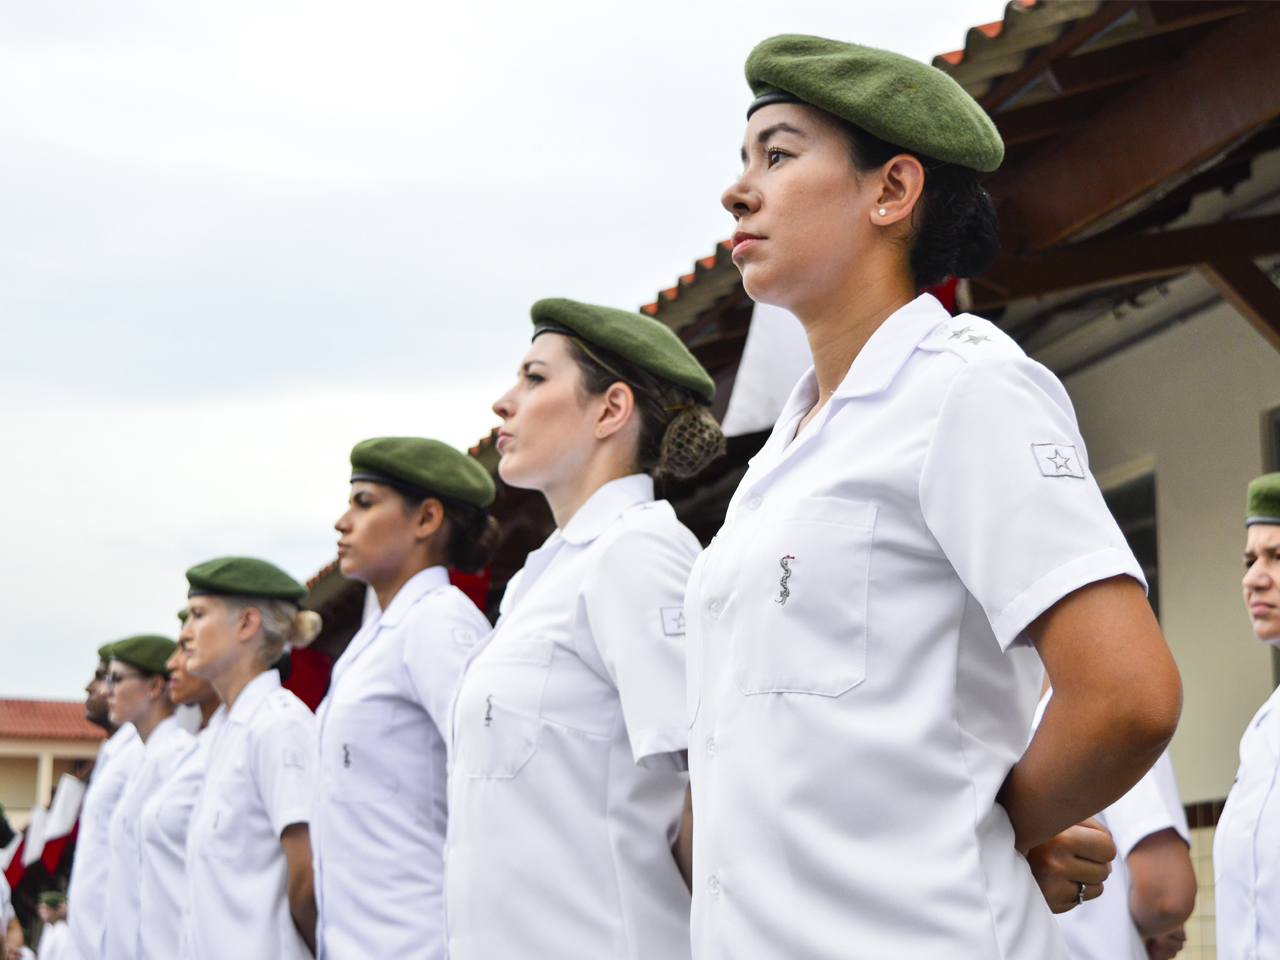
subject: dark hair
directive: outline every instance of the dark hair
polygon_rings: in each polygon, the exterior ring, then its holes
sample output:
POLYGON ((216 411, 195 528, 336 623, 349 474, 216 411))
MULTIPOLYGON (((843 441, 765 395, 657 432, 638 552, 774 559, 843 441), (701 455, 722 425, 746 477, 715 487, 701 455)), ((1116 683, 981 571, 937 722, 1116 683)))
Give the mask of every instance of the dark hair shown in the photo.
POLYGON ((448 527, 446 546, 446 565, 465 573, 477 573, 487 565, 498 545, 500 534, 499 522, 484 509, 446 497, 414 491, 398 485, 391 485, 403 501, 407 513, 412 513, 429 497, 441 501, 448 527))
POLYGON ((995 259, 1000 243, 999 221, 991 198, 978 182, 978 172, 972 168, 933 159, 917 152, 894 145, 841 118, 833 118, 848 137, 853 165, 861 173, 881 167, 893 157, 904 153, 917 157, 925 171, 923 190, 912 215, 915 228, 909 262, 915 286, 919 291, 940 284, 949 277, 967 278, 982 274, 995 259))
POLYGON ((669 476, 679 479, 692 477, 725 452, 726 441, 708 407, 699 397, 604 349, 588 345, 576 337, 566 336, 569 351, 582 373, 581 385, 587 396, 599 396, 615 383, 622 382, 631 389, 641 419, 636 458, 639 471, 654 476, 669 476))

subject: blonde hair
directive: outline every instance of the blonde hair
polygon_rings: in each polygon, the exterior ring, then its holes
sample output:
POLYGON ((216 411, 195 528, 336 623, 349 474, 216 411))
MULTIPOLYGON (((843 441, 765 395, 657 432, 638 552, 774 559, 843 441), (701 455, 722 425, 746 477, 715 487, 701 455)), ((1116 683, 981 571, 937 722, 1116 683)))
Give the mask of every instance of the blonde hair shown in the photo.
POLYGON ((260 630, 263 640, 260 656, 265 666, 270 667, 276 663, 288 647, 301 648, 310 644, 321 632, 323 621, 319 614, 313 611, 301 609, 291 601, 273 598, 255 597, 235 597, 227 596, 222 598, 226 605, 228 619, 236 617, 248 608, 256 608, 260 614, 260 630))

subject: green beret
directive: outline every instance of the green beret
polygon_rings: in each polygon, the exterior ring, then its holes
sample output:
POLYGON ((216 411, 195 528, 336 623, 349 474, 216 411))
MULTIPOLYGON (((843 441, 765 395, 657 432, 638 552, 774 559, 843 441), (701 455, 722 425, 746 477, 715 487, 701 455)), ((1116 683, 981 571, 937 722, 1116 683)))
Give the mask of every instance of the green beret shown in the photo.
POLYGON ((805 35, 779 35, 761 42, 748 56, 745 67, 746 78, 756 98, 783 92, 843 119, 892 144, 930 157, 987 172, 997 169, 1004 156, 1004 144, 991 118, 963 88, 943 71, 900 54, 854 44, 805 35))
POLYGON ((150 673, 168 675, 167 662, 177 648, 177 644, 172 640, 161 636, 151 635, 140 635, 118 641, 111 646, 111 659, 118 660, 150 673))
POLYGON ((388 437, 371 439, 360 442, 351 450, 352 481, 363 480, 386 483, 413 495, 432 496, 450 498, 477 508, 487 507, 495 499, 495 485, 487 470, 474 458, 436 440, 411 437, 388 437))
POLYGON ((60 891, 54 890, 39 893, 39 902, 51 908, 56 908, 66 902, 66 894, 60 891))
POLYGON ((101 661, 108 661, 113 657, 111 652, 115 642, 111 642, 103 645, 98 648, 98 653, 101 661))
POLYGON ((187 596, 214 595, 252 597, 287 600, 296 603, 305 598, 308 592, 307 588, 274 565, 259 559, 243 557, 226 557, 211 560, 190 568, 186 573, 190 588, 187 596))
POLYGON ((1280 473, 1267 473, 1253 480, 1249 485, 1247 491, 1247 513, 1246 526, 1261 524, 1280 525, 1280 473))
POLYGON ((708 402, 714 397, 715 385, 711 377, 676 334, 664 324, 644 315, 614 308, 593 305, 562 298, 553 298, 536 301, 531 310, 536 336, 540 328, 556 332, 567 332, 595 346, 605 349, 658 377, 692 392, 708 402))
POLYGON ((178 610, 177 616, 181 623, 185 624, 189 616, 189 608, 185 607, 179 611, 178 610))

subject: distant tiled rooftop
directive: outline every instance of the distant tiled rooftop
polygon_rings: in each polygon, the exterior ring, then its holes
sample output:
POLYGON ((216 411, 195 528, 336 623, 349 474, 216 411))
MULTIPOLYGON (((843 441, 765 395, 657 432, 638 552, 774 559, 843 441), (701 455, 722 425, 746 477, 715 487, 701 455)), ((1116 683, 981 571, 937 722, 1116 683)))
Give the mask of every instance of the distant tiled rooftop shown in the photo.
POLYGON ((105 731, 85 719, 85 704, 81 701, 60 701, 0 699, 0 738, 8 738, 95 741, 105 739, 105 731))

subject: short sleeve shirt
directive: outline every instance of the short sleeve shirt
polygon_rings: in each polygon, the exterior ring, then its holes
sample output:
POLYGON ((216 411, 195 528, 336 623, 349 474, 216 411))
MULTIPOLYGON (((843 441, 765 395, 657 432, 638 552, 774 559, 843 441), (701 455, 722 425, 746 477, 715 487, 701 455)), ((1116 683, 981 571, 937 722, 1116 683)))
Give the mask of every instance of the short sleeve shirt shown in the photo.
POLYGON ((142 862, 141 814, 146 802, 158 792, 173 773, 194 738, 181 727, 177 716, 170 716, 155 726, 144 745, 144 754, 114 810, 109 827, 110 870, 107 897, 107 921, 105 960, 137 960, 140 953, 142 862))
POLYGON ((139 957, 143 960, 171 960, 178 956, 182 921, 187 902, 186 849, 190 821, 204 785, 209 743, 226 715, 225 708, 220 706, 204 729, 185 741, 173 773, 146 802, 139 817, 142 849, 140 899, 141 932, 139 957))
POLYGON ((684 632, 682 597, 698 543, 665 501, 654 502, 652 479, 637 474, 605 484, 542 548, 533 552, 504 598, 502 615, 492 636, 469 662, 454 705, 446 877, 448 939, 450 960, 669 958, 687 957, 689 896, 671 853, 685 795, 684 632))
POLYGON ((278 671, 268 670, 254 678, 241 692, 211 742, 204 790, 190 824, 187 849, 188 901, 181 946, 185 960, 304 960, 311 954, 294 926, 287 898, 288 867, 280 837, 286 826, 310 821, 316 736, 314 714, 291 692, 281 688, 278 671))
POLYGON ((126 722, 100 747, 80 813, 74 860, 68 888, 68 925, 71 945, 77 955, 88 960, 97 960, 104 952, 107 915, 108 875, 110 866, 109 827, 112 815, 125 787, 144 754, 144 747, 133 725, 126 722))
POLYGON ((693 953, 697 959, 947 957, 953 960, 1039 960, 1066 956, 1061 935, 1024 858, 1015 851, 1012 826, 995 793, 1024 749, 1043 671, 1023 629, 1054 602, 1092 581, 1141 572, 1091 476, 1072 407, 1062 385, 991 323, 969 315, 953 318, 926 294, 889 317, 867 342, 832 398, 797 435, 798 423, 818 400, 813 371, 803 378, 729 504, 725 525, 692 571, 685 609, 688 624, 690 756, 694 809, 693 953))
POLYGON ((1213 852, 1215 883, 1217 954, 1219 960, 1277 960, 1280 956, 1280 785, 1276 784, 1280 766, 1280 689, 1276 690, 1257 712, 1240 740, 1240 765, 1215 831, 1213 852))
POLYGON ((318 914, 317 938, 320 960, 383 960, 441 960, 445 955, 443 904, 443 846, 447 816, 445 728, 453 696, 465 661, 491 627, 474 603, 449 582, 447 569, 439 566, 421 571, 406 582, 387 607, 365 622, 335 665, 328 694, 318 710, 318 787, 311 822, 318 914))

